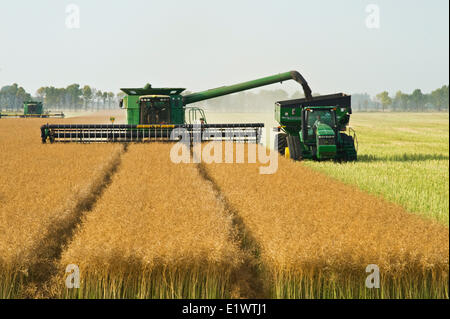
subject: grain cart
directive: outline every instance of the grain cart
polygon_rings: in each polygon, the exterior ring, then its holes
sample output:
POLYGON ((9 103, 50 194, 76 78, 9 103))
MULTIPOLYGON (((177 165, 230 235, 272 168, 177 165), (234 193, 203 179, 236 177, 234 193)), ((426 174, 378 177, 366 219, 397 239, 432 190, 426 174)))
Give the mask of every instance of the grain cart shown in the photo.
POLYGON ((275 142, 275 148, 281 154, 295 160, 309 159, 318 160, 357 161, 357 150, 354 144, 357 144, 356 134, 354 130, 350 128, 347 129, 352 112, 351 105, 351 96, 340 93, 337 94, 318 96, 317 97, 307 96, 303 99, 299 99, 277 102, 275 106, 275 119, 281 125, 274 130, 278 132, 275 142))
POLYGON ((24 109, 24 113, 18 113, 10 112, 0 113, 0 118, 3 117, 9 117, 30 118, 42 118, 59 117, 64 118, 64 113, 58 113, 44 112, 43 104, 42 102, 32 101, 25 101, 23 104, 24 109))
POLYGON ((305 79, 296 70, 233 85, 220 87, 192 94, 182 95, 184 88, 154 88, 149 84, 141 88, 121 88, 125 95, 119 106, 127 110, 127 124, 48 124, 41 127, 41 134, 42 142, 82 142, 86 143, 95 142, 148 142, 162 140, 171 140, 172 130, 179 129, 189 133, 199 129, 208 134, 201 134, 202 141, 219 140, 229 140, 259 143, 264 123, 208 124, 203 110, 196 107, 187 107, 187 105, 214 98, 238 92, 268 85, 289 80, 294 80, 301 84, 305 93, 310 95, 311 91, 305 79), (191 121, 197 118, 200 122, 196 125, 191 121))

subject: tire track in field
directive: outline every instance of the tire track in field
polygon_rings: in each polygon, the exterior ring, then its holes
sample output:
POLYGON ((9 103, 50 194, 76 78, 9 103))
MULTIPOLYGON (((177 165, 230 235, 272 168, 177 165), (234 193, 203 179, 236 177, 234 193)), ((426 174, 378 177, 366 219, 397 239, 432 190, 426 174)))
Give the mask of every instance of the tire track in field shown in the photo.
POLYGON ((261 264, 259 256, 260 254, 260 247, 257 241, 249 231, 246 226, 238 211, 234 209, 222 192, 220 188, 207 171, 203 163, 199 163, 197 167, 201 177, 210 184, 216 195, 217 200, 223 203, 225 211, 232 217, 232 222, 237 234, 237 238, 240 244, 240 249, 244 252, 245 258, 243 263, 232 275, 231 282, 232 280, 231 297, 235 299, 257 299, 268 298, 268 294, 264 287, 264 282, 261 277, 259 268, 261 264))
POLYGON ((58 271, 58 262, 64 250, 70 242, 77 228, 82 222, 82 218, 93 209, 94 205, 102 195, 106 188, 110 185, 113 176, 117 171, 121 163, 122 155, 128 150, 128 144, 124 144, 122 149, 115 153, 110 161, 102 168, 100 173, 95 177, 93 182, 83 189, 82 193, 75 194, 73 201, 49 227, 44 237, 33 248, 28 258, 31 262, 28 268, 28 275, 25 280, 22 298, 51 298, 55 296, 51 288, 51 281, 58 271))

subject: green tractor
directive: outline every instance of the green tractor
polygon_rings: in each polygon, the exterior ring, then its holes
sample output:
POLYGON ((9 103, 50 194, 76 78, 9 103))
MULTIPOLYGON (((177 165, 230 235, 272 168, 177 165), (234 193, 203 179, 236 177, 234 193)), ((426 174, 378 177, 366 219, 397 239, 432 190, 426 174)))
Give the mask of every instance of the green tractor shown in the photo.
POLYGON ((275 148, 282 155, 295 160, 311 159, 320 161, 325 160, 348 161, 357 161, 357 140, 355 131, 350 128, 347 129, 352 112, 351 105, 351 96, 340 93, 336 94, 313 97, 308 95, 303 99, 290 100, 277 102, 275 108, 275 119, 281 125, 275 129, 278 133, 275 139, 275 148))

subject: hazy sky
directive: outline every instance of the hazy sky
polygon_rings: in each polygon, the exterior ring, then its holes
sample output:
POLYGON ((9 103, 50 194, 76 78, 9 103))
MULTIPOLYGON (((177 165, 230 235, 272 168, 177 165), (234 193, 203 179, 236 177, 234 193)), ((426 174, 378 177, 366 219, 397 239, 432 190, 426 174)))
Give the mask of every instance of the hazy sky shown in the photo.
MULTIPOLYGON (((0 86, 17 82, 33 95, 39 86, 50 85, 60 87, 75 83, 88 84, 103 90, 118 91, 120 87, 140 87, 149 81, 155 87, 184 87, 194 91, 243 81, 290 70, 297 70, 305 76, 314 92, 327 93, 344 92, 348 93, 365 92, 372 94, 387 90, 392 93, 399 89, 408 92, 418 87, 426 92, 449 83, 449 0, 368 0, 335 0, 303 1, 298 0, 256 1, 251 0, 204 1, 78 0, 69 1, 53 0, 1 0, 0 8, 0 86), (80 12, 80 29, 66 28, 66 6, 72 3, 78 5, 80 12), (377 4, 380 10, 380 24, 378 29, 368 29, 366 7, 370 4, 377 4)), ((284 88, 290 91, 299 88, 295 83, 274 84, 270 88, 284 88)))

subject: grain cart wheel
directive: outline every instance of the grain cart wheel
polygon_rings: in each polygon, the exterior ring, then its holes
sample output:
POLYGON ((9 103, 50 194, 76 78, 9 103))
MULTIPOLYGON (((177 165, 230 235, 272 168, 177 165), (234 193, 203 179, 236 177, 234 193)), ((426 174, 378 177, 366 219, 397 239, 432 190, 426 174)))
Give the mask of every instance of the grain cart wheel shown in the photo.
POLYGON ((277 150, 283 157, 285 154, 285 149, 287 146, 287 142, 286 137, 287 139, 287 134, 283 133, 278 133, 275 138, 275 142, 274 149, 277 150))
POLYGON ((299 136, 287 136, 287 144, 289 148, 289 154, 291 159, 296 160, 300 160, 302 159, 302 155, 300 139, 299 136))

